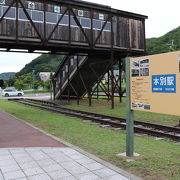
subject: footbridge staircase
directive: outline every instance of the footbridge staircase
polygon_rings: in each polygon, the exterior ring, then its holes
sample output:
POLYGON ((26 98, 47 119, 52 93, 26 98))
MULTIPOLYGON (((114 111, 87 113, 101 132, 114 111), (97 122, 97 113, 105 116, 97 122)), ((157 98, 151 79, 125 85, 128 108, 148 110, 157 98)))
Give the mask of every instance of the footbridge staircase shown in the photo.
POLYGON ((111 67, 112 66, 112 62, 110 57, 101 55, 92 56, 84 55, 77 55, 73 56, 71 55, 65 57, 63 62, 61 63, 56 72, 54 76, 54 91, 55 99, 62 99, 70 97, 71 98, 80 98, 84 96, 85 94, 92 93, 92 89, 96 84, 105 74, 111 67))

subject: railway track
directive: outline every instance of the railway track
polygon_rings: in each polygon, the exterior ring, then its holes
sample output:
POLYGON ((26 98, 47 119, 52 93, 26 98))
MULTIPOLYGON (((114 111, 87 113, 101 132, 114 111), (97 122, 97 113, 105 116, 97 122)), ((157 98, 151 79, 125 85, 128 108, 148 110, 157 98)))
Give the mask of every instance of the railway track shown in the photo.
MULTIPOLYGON (((126 127, 126 120, 122 118, 113 117, 111 116, 82 111, 69 109, 61 106, 54 102, 45 101, 41 100, 27 99, 9 99, 10 101, 14 101, 22 104, 46 110, 57 113, 63 114, 69 116, 80 118, 84 120, 89 120, 99 124, 103 126, 109 126, 114 128, 118 128, 125 129, 126 127)), ((161 125, 138 121, 134 121, 134 131, 137 133, 145 134, 158 137, 165 137, 176 141, 180 141, 180 127, 173 127, 161 125)))

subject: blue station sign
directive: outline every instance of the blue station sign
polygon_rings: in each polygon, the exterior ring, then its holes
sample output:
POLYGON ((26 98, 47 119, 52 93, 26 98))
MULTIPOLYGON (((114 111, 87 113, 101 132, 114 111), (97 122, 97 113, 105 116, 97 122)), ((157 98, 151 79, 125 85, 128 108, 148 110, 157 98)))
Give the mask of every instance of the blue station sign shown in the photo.
POLYGON ((176 74, 169 74, 165 75, 152 75, 152 92, 155 93, 176 93, 176 74))

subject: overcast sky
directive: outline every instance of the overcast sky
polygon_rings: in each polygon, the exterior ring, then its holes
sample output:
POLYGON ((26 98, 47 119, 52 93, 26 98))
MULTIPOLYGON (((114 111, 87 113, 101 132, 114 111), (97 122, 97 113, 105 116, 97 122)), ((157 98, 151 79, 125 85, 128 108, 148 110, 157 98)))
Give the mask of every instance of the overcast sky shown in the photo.
MULTIPOLYGON (((122 10, 136 13, 149 16, 147 21, 146 19, 146 37, 148 38, 161 36, 165 34, 171 30, 179 26, 180 26, 180 15, 179 11, 180 7, 180 0, 127 0, 87 0, 90 2, 94 2, 96 3, 108 5, 114 8, 122 10)), ((0 73, 5 72, 17 72, 20 70, 28 63, 33 59, 39 55, 35 54, 9 53, 4 53, 0 52, 0 73)))

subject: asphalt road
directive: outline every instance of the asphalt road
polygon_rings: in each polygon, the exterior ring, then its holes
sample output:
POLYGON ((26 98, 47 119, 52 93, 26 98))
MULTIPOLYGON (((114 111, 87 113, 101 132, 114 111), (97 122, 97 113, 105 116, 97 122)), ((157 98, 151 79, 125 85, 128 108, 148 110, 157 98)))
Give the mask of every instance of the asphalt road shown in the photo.
POLYGON ((47 100, 51 99, 51 97, 50 93, 45 93, 31 94, 25 94, 21 97, 18 96, 4 97, 1 96, 1 92, 0 94, 0 98, 3 99, 7 99, 19 97, 17 98, 27 98, 38 99, 42 99, 47 100))

